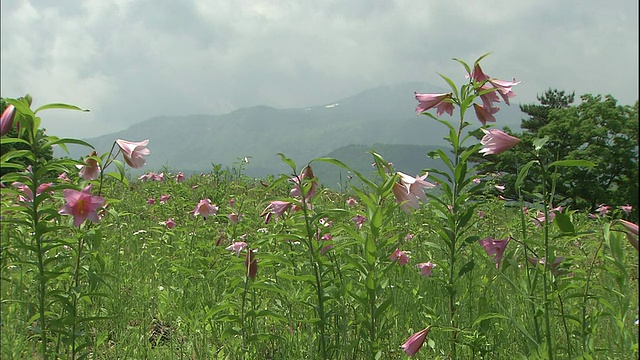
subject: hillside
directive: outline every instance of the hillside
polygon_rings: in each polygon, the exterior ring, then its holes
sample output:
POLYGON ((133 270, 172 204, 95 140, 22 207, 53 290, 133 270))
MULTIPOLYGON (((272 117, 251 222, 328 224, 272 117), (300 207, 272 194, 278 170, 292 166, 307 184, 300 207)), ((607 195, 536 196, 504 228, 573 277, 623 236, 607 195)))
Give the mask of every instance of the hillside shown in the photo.
MULTIPOLYGON (((380 87, 325 105, 287 109, 278 109, 266 106, 243 108, 221 115, 188 115, 177 117, 157 117, 135 124, 123 131, 85 140, 94 145, 99 153, 108 152, 115 139, 120 138, 135 141, 149 139, 151 154, 143 171, 156 170, 165 167, 175 171, 198 172, 211 170, 214 163, 229 166, 246 156, 251 157, 251 162, 246 168, 246 175, 257 177, 289 171, 276 154, 283 153, 301 165, 314 158, 329 155, 335 150, 355 144, 392 144, 437 146, 443 144, 444 127, 425 116, 417 116, 414 111, 417 103, 413 96, 414 91, 444 91, 443 89, 425 84, 415 82, 380 87)), ((522 114, 515 103, 512 107, 503 106, 497 117, 499 126, 519 127, 522 114)), ((70 156, 77 158, 86 155, 87 149, 74 147, 70 156)), ((477 121, 471 113, 469 121, 477 121)), ((413 168, 421 168, 420 163, 416 163, 413 168)))

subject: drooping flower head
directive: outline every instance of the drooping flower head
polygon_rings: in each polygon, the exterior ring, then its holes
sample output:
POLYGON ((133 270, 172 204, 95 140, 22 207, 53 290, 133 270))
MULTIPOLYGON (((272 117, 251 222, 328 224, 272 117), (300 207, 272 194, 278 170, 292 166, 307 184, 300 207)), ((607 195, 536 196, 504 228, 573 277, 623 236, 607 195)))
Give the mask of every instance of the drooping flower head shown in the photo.
POLYGON ((421 94, 414 91, 414 96, 419 102, 418 106, 415 109, 417 113, 421 113, 425 112, 434 107, 437 109, 437 115, 440 116, 445 112, 452 116, 454 107, 452 103, 448 101, 452 97, 452 93, 432 94, 421 94))
POLYGON ((257 274, 258 268, 258 261, 255 256, 254 252, 255 250, 253 251, 247 251, 245 255, 245 267, 247 270, 247 274, 246 274, 248 278, 255 278, 257 274))
POLYGON ((174 219, 172 218, 168 218, 164 223, 165 226, 169 229, 173 229, 176 225, 176 223, 174 219))
POLYGON ((481 140, 481 144, 485 146, 478 152, 485 156, 493 154, 499 154, 513 147, 520 142, 520 139, 509 135, 502 131, 498 129, 488 129, 480 128, 486 134, 481 140))
POLYGON ((420 270, 420 275, 422 275, 426 277, 424 278, 428 278, 431 276, 433 268, 434 268, 438 265, 435 264, 430 261, 425 263, 420 263, 416 265, 420 270))
POLYGON ((420 349, 423 345, 426 338, 430 330, 431 326, 428 327, 414 334, 410 337, 408 339, 401 347, 405 352, 408 356, 412 356, 416 354, 420 349))
POLYGON ((476 115, 478 119, 482 124, 483 126, 487 124, 487 122, 496 122, 496 118, 492 115, 495 114, 499 109, 500 108, 493 107, 489 108, 481 106, 475 103, 473 105, 476 115))
POLYGON ((218 210, 218 208, 216 205, 212 204, 210 199, 202 199, 197 205, 195 209, 193 210, 194 216, 196 216, 201 215, 205 221, 207 217, 211 215, 216 215, 218 210))
POLYGON ((292 207, 293 204, 290 202, 276 200, 270 202, 268 206, 264 209, 260 215, 261 217, 265 217, 265 225, 270 221, 272 215, 274 214, 276 215, 276 219, 283 215, 288 209, 292 207))
POLYGON ((66 189, 62 192, 66 203, 59 212, 59 214, 66 215, 72 215, 74 219, 72 224, 78 228, 87 218, 93 222, 97 223, 100 219, 98 215, 97 210, 104 206, 106 200, 103 197, 91 195, 91 185, 88 185, 80 191, 78 191, 71 189, 66 189))
POLYGON ((488 256, 492 257, 494 262, 496 263, 496 268, 500 269, 500 264, 505 250, 511 238, 509 238, 498 240, 491 237, 487 237, 478 241, 483 247, 488 256))
POLYGON ((599 214, 601 216, 605 216, 608 214, 611 207, 607 205, 603 204, 600 204, 598 208, 596 210, 599 214))
POLYGON ((408 175, 401 172, 397 172, 399 178, 402 185, 406 187, 407 191, 409 194, 418 198, 424 202, 427 202, 427 197, 423 189, 433 188, 437 185, 424 180, 428 177, 428 172, 422 176, 412 177, 408 175))
POLYGON ((9 132, 13 125, 14 119, 16 115, 16 111, 15 105, 9 104, 2 113, 0 119, 0 136, 4 136, 9 132))
POLYGON ((618 222, 626 228, 627 232, 627 238, 633 247, 637 250, 639 250, 638 238, 639 232, 639 228, 637 224, 624 220, 618 220, 618 222))
POLYGON ((402 209, 407 213, 409 213, 410 209, 419 209, 420 206, 417 197, 413 195, 408 192, 405 186, 400 183, 396 182, 393 186, 392 190, 396 199, 397 203, 401 205, 402 209))
POLYGON ((234 241, 231 245, 225 248, 227 250, 229 250, 236 253, 236 256, 239 256, 241 251, 245 249, 247 247, 247 243, 243 241, 234 241))
POLYGON ((143 157, 150 154, 150 150, 146 146, 150 140, 146 140, 139 142, 133 142, 121 139, 117 139, 116 143, 120 148, 126 163, 133 168, 137 169, 145 165, 146 161, 143 157))
POLYGON ((630 215, 634 207, 628 204, 626 205, 624 205, 620 206, 620 208, 626 215, 630 215))
POLYGON ((182 182, 184 181, 186 177, 184 173, 182 172, 178 172, 176 176, 176 181, 178 182, 182 182))
POLYGON ((512 87, 521 83, 521 81, 517 81, 514 79, 511 81, 506 81, 492 78, 486 75, 481 69, 480 64, 476 64, 472 72, 471 76, 476 82, 481 83, 486 81, 498 92, 506 104, 510 106, 509 98, 517 96, 511 89, 512 87))
POLYGON ((85 160, 85 165, 76 165, 77 168, 80 169, 79 176, 85 180, 96 180, 98 177, 100 172, 100 168, 96 159, 94 158, 98 156, 97 151, 93 150, 85 160))
POLYGON ((305 200, 308 200, 314 197, 316 192, 317 180, 310 165, 307 165, 302 171, 299 176, 295 176, 290 179, 295 184, 293 189, 289 192, 292 197, 297 197, 301 196, 302 191, 300 187, 300 183, 305 184, 305 181, 311 183, 305 194, 305 200))
POLYGON ((407 252, 402 251, 397 248, 396 248, 392 254, 390 256, 390 260, 393 262, 397 261, 399 265, 403 266, 409 263, 410 259, 410 258, 407 252))
POLYGON ((360 214, 357 214, 356 216, 352 218, 352 221, 354 221, 359 230, 360 228, 361 230, 362 226, 366 220, 366 217, 360 214))

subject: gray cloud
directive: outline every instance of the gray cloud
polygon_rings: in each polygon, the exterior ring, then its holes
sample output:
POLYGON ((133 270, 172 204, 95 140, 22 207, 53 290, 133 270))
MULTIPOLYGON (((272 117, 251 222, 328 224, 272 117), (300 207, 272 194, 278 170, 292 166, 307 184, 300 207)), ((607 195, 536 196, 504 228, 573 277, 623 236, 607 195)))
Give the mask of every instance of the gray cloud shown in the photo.
POLYGON ((50 112, 43 115, 43 124, 54 135, 88 137, 119 130, 154 116, 225 112, 240 107, 265 104, 281 108, 324 104, 379 85, 419 80, 444 86, 436 71, 459 81, 463 80, 464 70, 450 58, 457 57, 469 62, 488 51, 495 53, 483 61, 484 71, 497 78, 523 80, 516 90, 520 102, 535 102, 535 96, 550 87, 583 93, 611 94, 623 104, 632 104, 638 97, 638 2, 619 0, 606 2, 558 1, 513 2, 509 1, 303 1, 140 1, 118 0, 67 1, 3 0, 1 6, 1 95, 14 98, 31 92, 36 103, 65 102, 91 109, 91 113, 50 112))

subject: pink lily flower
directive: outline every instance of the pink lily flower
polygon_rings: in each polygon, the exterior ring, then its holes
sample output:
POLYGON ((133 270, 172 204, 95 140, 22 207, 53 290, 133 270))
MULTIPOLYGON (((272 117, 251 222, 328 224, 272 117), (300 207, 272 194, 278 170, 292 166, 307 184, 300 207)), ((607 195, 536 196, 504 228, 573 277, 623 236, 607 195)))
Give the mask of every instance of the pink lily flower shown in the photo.
POLYGON ((2 113, 0 119, 0 136, 5 136, 9 132, 13 125, 17 110, 13 104, 9 104, 2 113))
POLYGON ((471 75, 473 79, 480 83, 486 81, 487 81, 496 89, 507 105, 510 105, 509 98, 517 96, 511 89, 512 87, 521 83, 521 81, 516 81, 514 78, 513 81, 506 81, 492 78, 484 74, 479 64, 476 64, 473 70, 471 75))
POLYGON ((356 200, 352 197, 350 197, 346 202, 347 205, 351 207, 356 205, 358 204, 356 200))
POLYGON ((178 172, 178 174, 176 176, 176 181, 178 182, 182 182, 184 181, 186 177, 184 173, 182 172, 178 172))
POLYGON ((502 131, 498 129, 488 129, 480 128, 486 134, 481 140, 481 144, 485 146, 478 152, 485 156, 493 154, 499 154, 513 147, 519 143, 520 139, 509 135, 502 131))
POLYGON ((488 237, 478 241, 480 245, 482 245, 486 252, 488 256, 492 257, 494 262, 496 262, 496 268, 500 269, 500 264, 505 250, 510 240, 510 238, 503 239, 499 240, 491 238, 492 237, 488 237))
POLYGON ((639 228, 637 224, 624 220, 618 220, 618 222, 624 226, 627 230, 627 237, 632 246, 637 250, 639 250, 638 238, 639 232, 639 228))
POLYGON ((234 241, 231 245, 225 248, 227 250, 229 250, 236 253, 236 256, 239 256, 241 251, 245 249, 247 247, 247 243, 242 241, 236 242, 234 241))
POLYGON ((79 176, 85 180, 97 180, 100 172, 100 168, 97 161, 94 157, 98 156, 97 152, 94 149, 85 160, 85 165, 76 165, 79 170, 79 176))
POLYGON ((628 204, 626 205, 624 205, 620 206, 620 208, 626 215, 630 215, 631 211, 633 210, 633 206, 632 206, 628 204))
MULTIPOLYGON (((551 272, 555 275, 557 275, 561 273, 558 271, 558 267, 560 264, 564 259, 564 257, 559 256, 554 259, 552 266, 551 264, 551 272)), ((543 256, 542 258, 528 257, 527 259, 529 263, 531 263, 534 267, 538 264, 544 267, 546 264, 546 260, 543 256)))
POLYGON ((399 265, 403 266, 409 263, 410 259, 410 258, 407 252, 401 251, 397 248, 396 248, 392 254, 390 256, 390 260, 393 262, 397 261, 399 265))
POLYGON ((600 204, 598 208, 596 210, 599 214, 601 216, 605 216, 608 214, 611 207, 607 205, 603 204, 600 204))
POLYGON ((171 196, 169 195, 161 195, 159 199, 160 203, 160 204, 164 204, 169 200, 171 196))
POLYGON ((438 265, 435 264, 430 261, 425 263, 420 263, 416 265, 420 270, 420 275, 422 275, 426 277, 424 278, 428 278, 431 276, 433 268, 434 268, 438 265))
POLYGON ((216 215, 218 211, 218 207, 216 205, 212 205, 210 199, 202 199, 197 205, 195 209, 193 210, 194 216, 196 216, 201 215, 206 221, 206 218, 210 215, 216 215))
POLYGON ((416 112, 421 113, 425 112, 432 108, 436 107, 437 111, 437 115, 440 116, 445 112, 452 116, 454 108, 453 103, 446 101, 452 98, 452 93, 434 94, 420 94, 414 91, 414 97, 420 102, 416 108, 416 112))
POLYGON ((174 219, 173 218, 169 218, 164 222, 165 226, 169 229, 173 229, 176 225, 176 223, 174 219))
POLYGON ((392 190, 396 199, 397 203, 401 205, 402 209, 408 214, 411 208, 416 209, 420 207, 417 197, 412 195, 408 193, 406 187, 396 181, 393 186, 392 190))
POLYGON ((474 103, 473 105, 476 115, 478 119, 483 125, 484 126, 488 122, 496 122, 496 118, 492 115, 497 112, 500 108, 486 108, 474 103))
POLYGON ((352 219, 356 224, 359 230, 360 228, 361 230, 362 226, 366 220, 366 219, 367 218, 360 214, 359 214, 352 218, 352 219))
POLYGON ((264 209, 260 215, 260 217, 265 217, 265 225, 269 222, 272 215, 274 214, 276 215, 276 219, 283 215, 287 210, 291 208, 293 204, 289 202, 276 200, 270 202, 268 206, 264 209))
POLYGON ((424 202, 427 202, 427 197, 422 189, 434 188, 435 184, 425 181, 429 173, 427 172, 422 176, 418 176, 414 178, 408 175, 401 172, 397 172, 400 178, 401 184, 406 188, 408 193, 418 198, 424 202))
POLYGON ((150 154, 150 150, 146 146, 150 140, 146 140, 139 142, 133 142, 121 139, 117 139, 116 143, 120 148, 126 163, 133 168, 137 169, 145 165, 146 161, 143 156, 146 156, 150 154))
POLYGON ((423 345, 426 338, 430 330, 431 326, 428 327, 412 335, 401 347, 405 352, 408 356, 412 356, 416 354, 420 349, 423 345))
POLYGON ((88 185, 80 191, 78 191, 71 189, 65 189, 63 193, 66 204, 59 210, 59 214, 64 215, 73 215, 73 225, 78 228, 87 218, 96 224, 100 219, 97 210, 105 205, 106 199, 99 196, 91 196, 91 185, 88 185))
POLYGON ((312 169, 308 164, 301 172, 300 176, 296 177, 292 177, 290 180, 294 182, 295 184, 294 188, 290 192, 291 197, 297 197, 301 195, 301 191, 299 181, 305 182, 303 181, 306 179, 311 182, 310 187, 305 195, 305 200, 308 200, 314 197, 315 195, 317 183, 317 179, 316 179, 312 169))

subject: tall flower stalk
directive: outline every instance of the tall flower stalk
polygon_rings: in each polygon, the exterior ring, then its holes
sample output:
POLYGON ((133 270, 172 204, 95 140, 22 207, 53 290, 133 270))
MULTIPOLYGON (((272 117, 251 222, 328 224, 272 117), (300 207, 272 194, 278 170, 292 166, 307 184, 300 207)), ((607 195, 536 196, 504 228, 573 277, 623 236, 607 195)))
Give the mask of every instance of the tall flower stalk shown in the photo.
POLYGON ((444 191, 441 196, 429 194, 432 206, 444 221, 432 222, 436 232, 445 245, 447 277, 446 288, 448 299, 448 326, 451 333, 451 358, 457 358, 458 334, 461 329, 456 308, 458 284, 457 279, 467 273, 474 264, 468 263, 461 267, 458 266, 460 252, 464 247, 477 241, 479 237, 467 235, 477 203, 469 201, 482 184, 473 184, 474 167, 469 167, 469 157, 479 151, 482 145, 484 154, 494 154, 504 151, 517 144, 518 139, 509 136, 498 130, 490 130, 482 129, 486 134, 482 142, 465 148, 465 143, 472 135, 463 131, 472 124, 464 120, 467 110, 473 108, 479 121, 485 126, 489 122, 495 122, 494 114, 500 109, 493 104, 500 102, 500 97, 509 106, 509 98, 516 96, 510 89, 520 82, 498 80, 485 75, 480 66, 480 62, 487 54, 477 59, 471 67, 463 61, 455 59, 466 69, 468 81, 459 88, 447 76, 439 75, 451 86, 451 92, 443 94, 414 94, 419 103, 415 111, 426 115, 448 127, 448 134, 445 138, 451 146, 451 156, 439 149, 429 155, 434 158, 438 158, 444 163, 446 171, 429 169, 444 191), (446 113, 452 115, 455 108, 458 109, 459 116, 456 126, 437 117, 446 113), (426 111, 436 108, 436 116, 426 111), (481 105, 474 101, 480 99, 481 105))

